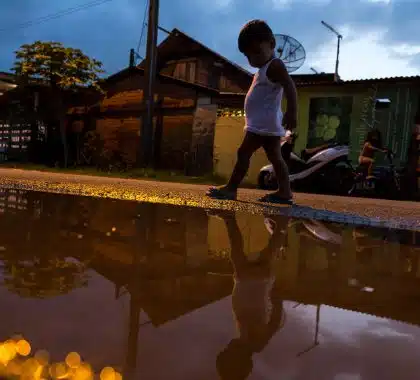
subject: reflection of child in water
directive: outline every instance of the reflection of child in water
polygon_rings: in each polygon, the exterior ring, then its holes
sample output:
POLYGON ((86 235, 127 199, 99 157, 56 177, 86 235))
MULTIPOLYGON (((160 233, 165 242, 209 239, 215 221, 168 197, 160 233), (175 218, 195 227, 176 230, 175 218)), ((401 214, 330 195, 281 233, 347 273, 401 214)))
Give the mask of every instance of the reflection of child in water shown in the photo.
POLYGON ((231 246, 231 252, 230 256, 234 271, 234 286, 232 294, 232 306, 237 326, 239 337, 232 340, 226 348, 217 357, 217 368, 221 379, 235 380, 240 379, 246 379, 252 371, 253 364, 252 355, 263 350, 273 336, 284 323, 284 313, 281 299, 275 295, 275 278, 272 266, 274 259, 275 252, 281 249, 285 244, 287 220, 278 217, 274 224, 274 231, 266 248, 260 252, 257 258, 251 261, 245 255, 242 236, 235 217, 234 213, 224 213, 219 216, 225 221, 231 246))

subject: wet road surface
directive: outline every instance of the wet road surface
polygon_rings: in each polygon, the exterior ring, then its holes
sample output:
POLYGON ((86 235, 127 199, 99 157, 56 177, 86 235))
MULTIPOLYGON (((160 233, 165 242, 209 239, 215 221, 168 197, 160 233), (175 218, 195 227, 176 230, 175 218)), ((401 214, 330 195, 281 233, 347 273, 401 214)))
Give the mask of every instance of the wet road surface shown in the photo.
MULTIPOLYGON (((206 379, 377 380, 416 380, 420 371, 418 356, 420 348, 420 234, 413 231, 344 226, 339 224, 293 218, 283 215, 262 215, 230 210, 213 211, 197 208, 2 189, 0 193, 0 305, 0 340, 5 341, 17 333, 33 346, 29 358, 38 350, 48 350, 51 362, 61 363, 69 352, 77 352, 96 374, 108 366, 122 374, 124 379, 206 379)), ((77 367, 54 366, 52 374, 72 372, 75 379, 77 367)), ((1 346, 0 351, 0 373, 6 358, 1 346)), ((117 379, 115 375, 102 378, 117 379)))
POLYGON ((204 196, 208 186, 175 183, 171 183, 92 176, 0 168, 0 185, 21 189, 43 191, 56 193, 92 196, 106 198, 168 204, 217 209, 221 208, 247 212, 258 213, 267 212, 287 215, 302 218, 322 220, 353 224, 420 230, 420 202, 393 201, 377 199, 360 198, 294 193, 296 205, 294 208, 270 206, 255 202, 266 193, 260 190, 240 189, 238 202, 232 202, 214 201, 204 196))

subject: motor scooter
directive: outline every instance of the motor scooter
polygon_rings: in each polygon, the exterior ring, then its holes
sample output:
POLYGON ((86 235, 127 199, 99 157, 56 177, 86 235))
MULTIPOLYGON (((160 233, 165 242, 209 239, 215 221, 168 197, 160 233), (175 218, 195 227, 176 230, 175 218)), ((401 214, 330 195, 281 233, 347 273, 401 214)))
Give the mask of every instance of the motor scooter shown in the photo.
MULTIPOLYGON (((299 156, 293 151, 298 134, 288 131, 281 144, 281 148, 282 154, 289 168, 289 177, 291 185, 294 190, 339 194, 346 195, 353 186, 354 171, 348 158, 349 152, 349 146, 345 144, 340 144, 336 142, 331 142, 312 148, 307 148, 303 150, 299 156)), ((267 165, 260 170, 258 181, 259 188, 266 190, 272 190, 277 188, 277 184, 274 171, 272 165, 267 165)))
POLYGON ((359 165, 356 169, 354 177, 354 182, 347 195, 366 196, 391 199, 399 199, 401 196, 401 175, 397 170, 394 164, 394 159, 395 155, 391 150, 387 150, 386 154, 388 162, 388 167, 375 169, 373 178, 368 178, 367 171, 367 167, 364 165, 359 165))

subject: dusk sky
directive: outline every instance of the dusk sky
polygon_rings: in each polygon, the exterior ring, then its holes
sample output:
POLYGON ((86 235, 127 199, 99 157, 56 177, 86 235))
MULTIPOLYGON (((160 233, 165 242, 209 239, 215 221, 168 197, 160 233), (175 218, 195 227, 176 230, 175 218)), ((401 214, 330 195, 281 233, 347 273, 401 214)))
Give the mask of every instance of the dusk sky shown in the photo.
MULTIPOLYGON (((420 75, 420 0, 160 0, 160 25, 167 29, 178 28, 223 55, 247 68, 247 62, 236 49, 237 34, 241 26, 250 19, 259 18, 267 20, 276 33, 289 34, 301 42, 306 50, 307 56, 305 64, 297 73, 308 73, 311 66, 319 71, 334 72, 336 41, 335 36, 321 25, 321 20, 328 22, 344 35, 339 73, 343 79, 420 75)), ((50 40, 59 41, 66 45, 82 49, 85 53, 102 61, 108 75, 127 67, 130 48, 137 46, 141 31, 146 0, 115 0, 59 18, 24 28, 18 27, 23 23, 92 1, 88 0, 20 0, 16 1, 4 0, 0 3, 0 53, 0 71, 7 71, 11 68, 14 56, 13 52, 23 43, 30 43, 36 40, 50 40)), ((140 52, 145 52, 143 43, 140 52)))

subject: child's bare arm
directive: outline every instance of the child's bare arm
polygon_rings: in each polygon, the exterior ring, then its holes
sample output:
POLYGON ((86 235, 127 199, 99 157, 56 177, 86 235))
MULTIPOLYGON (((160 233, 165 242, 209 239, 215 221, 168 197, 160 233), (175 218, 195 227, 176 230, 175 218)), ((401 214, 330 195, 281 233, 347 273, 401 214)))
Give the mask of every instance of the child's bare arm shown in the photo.
POLYGON ((369 142, 366 142, 365 145, 368 149, 375 150, 373 151, 387 152, 387 149, 381 148, 376 147, 369 142))
POLYGON ((295 129, 296 125, 298 108, 297 110, 297 94, 296 87, 283 62, 279 58, 272 61, 267 70, 267 76, 269 80, 275 83, 279 83, 283 87, 284 91, 287 101, 287 121, 292 125, 286 125, 291 129, 295 129))

